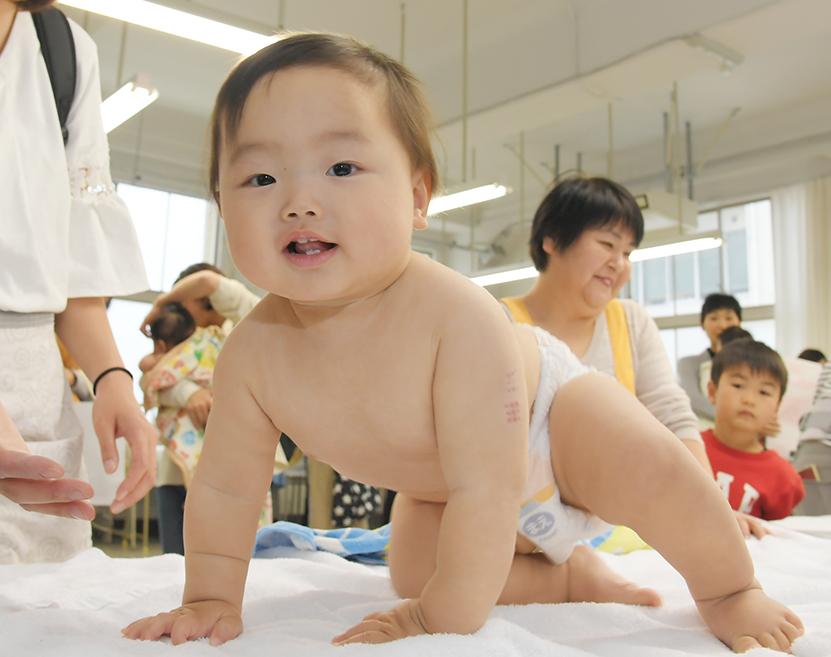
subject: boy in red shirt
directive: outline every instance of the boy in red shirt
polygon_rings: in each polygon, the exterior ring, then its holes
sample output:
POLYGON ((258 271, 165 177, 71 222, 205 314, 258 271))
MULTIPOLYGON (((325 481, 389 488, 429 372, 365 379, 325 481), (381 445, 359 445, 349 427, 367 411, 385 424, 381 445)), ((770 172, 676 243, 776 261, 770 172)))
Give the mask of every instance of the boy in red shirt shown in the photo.
POLYGON ((715 406, 715 428, 701 433, 715 477, 733 509, 768 520, 787 517, 804 496, 804 485, 793 466, 773 451, 767 450, 764 445, 764 427, 776 418, 779 405, 787 384, 787 369, 778 353, 764 344, 750 339, 740 339, 724 346, 714 359, 708 389, 708 397, 715 406))

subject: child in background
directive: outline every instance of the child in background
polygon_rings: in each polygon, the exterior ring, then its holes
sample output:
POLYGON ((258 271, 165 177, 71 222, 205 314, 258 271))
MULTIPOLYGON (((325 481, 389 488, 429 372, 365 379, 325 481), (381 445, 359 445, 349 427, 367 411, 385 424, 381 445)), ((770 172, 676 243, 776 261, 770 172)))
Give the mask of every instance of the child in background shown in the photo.
POLYGON ((742 309, 737 299, 733 296, 721 293, 713 293, 706 297, 701 309, 700 317, 701 325, 711 344, 701 354, 685 357, 679 360, 677 369, 680 384, 689 397, 692 408, 701 421, 700 426, 708 426, 714 418, 714 409, 704 391, 709 380, 706 369, 720 348, 719 337, 724 330, 733 326, 740 326, 742 319, 742 309))
POLYGON ((211 177, 235 261, 248 279, 270 293, 229 336, 217 367, 215 398, 200 466, 188 495, 186 577, 183 605, 172 612, 137 621, 123 631, 130 638, 156 639, 169 634, 174 645, 202 636, 219 645, 242 632, 242 601, 261 497, 271 480, 271 461, 283 430, 298 446, 353 479, 396 490, 389 561, 392 584, 404 600, 392 610, 371 615, 333 640, 337 643, 382 642, 425 633, 473 633, 481 627, 496 603, 587 601, 656 605, 659 597, 616 576, 591 549, 576 544, 612 523, 631 526, 681 572, 710 631, 737 651, 761 645, 785 651, 803 629, 797 616, 763 594, 732 511, 690 453, 632 396, 610 377, 589 372, 562 343, 540 329, 512 325, 494 298, 465 277, 411 250, 412 229, 426 228, 427 208, 436 180, 426 105, 413 75, 394 60, 348 37, 297 33, 266 47, 239 63, 220 90, 214 114, 211 177))
POLYGON ((709 397, 715 408, 715 428, 701 432, 715 478, 733 509, 768 520, 780 519, 788 516, 804 496, 804 485, 793 466, 776 453, 764 447, 764 428, 776 415, 787 384, 787 372, 780 356, 765 344, 749 339, 742 339, 728 343, 714 358, 708 392, 709 397))

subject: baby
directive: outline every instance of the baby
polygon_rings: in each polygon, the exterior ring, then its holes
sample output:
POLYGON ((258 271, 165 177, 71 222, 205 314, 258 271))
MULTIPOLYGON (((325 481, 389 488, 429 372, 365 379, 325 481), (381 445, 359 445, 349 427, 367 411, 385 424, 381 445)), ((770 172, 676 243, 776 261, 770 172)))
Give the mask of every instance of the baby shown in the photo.
POLYGON ((481 628, 495 604, 599 600, 658 605, 657 594, 620 579, 578 540, 598 534, 606 522, 631 526, 683 575, 704 619, 715 635, 736 651, 762 645, 785 651, 803 629, 795 614, 763 594, 733 514, 719 490, 682 445, 613 379, 586 371, 564 345, 542 331, 512 326, 495 299, 464 277, 411 250, 411 230, 425 228, 428 203, 436 181, 426 106, 414 77, 397 62, 347 37, 298 33, 249 56, 232 71, 219 93, 214 113, 211 175, 235 262, 246 277, 270 293, 231 334, 217 365, 212 409, 200 466, 189 492, 186 513, 186 581, 182 607, 133 623, 123 631, 130 638, 155 639, 168 634, 174 644, 204 636, 217 645, 241 633, 243 592, 262 494, 269 485, 274 451, 283 430, 306 452, 352 479, 399 491, 393 512, 389 561, 392 584, 405 600, 391 610, 373 614, 334 639, 336 643, 381 642, 423 633, 471 633, 481 628))

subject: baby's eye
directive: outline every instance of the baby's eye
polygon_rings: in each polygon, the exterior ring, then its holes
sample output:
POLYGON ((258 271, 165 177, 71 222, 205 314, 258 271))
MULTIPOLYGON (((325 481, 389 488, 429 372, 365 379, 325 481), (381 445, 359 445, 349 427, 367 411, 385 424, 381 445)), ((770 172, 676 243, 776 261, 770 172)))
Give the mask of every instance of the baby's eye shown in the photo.
POLYGON ((348 176, 354 173, 356 169, 355 165, 347 162, 340 162, 335 164, 327 170, 326 175, 341 177, 348 176))
POLYGON ((276 183, 276 179, 272 176, 268 174, 264 174, 260 173, 262 174, 257 174, 248 179, 247 184, 253 187, 260 187, 276 183))

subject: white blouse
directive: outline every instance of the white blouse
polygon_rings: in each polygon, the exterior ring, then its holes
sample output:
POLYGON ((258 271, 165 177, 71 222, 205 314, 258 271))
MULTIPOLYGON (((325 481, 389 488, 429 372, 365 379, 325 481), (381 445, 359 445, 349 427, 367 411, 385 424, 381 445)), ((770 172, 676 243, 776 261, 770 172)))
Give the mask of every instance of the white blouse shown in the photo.
POLYGON ((70 21, 76 48, 77 70, 76 91, 67 123, 69 138, 64 148, 50 81, 30 13, 18 13, 4 49, 0 53, 0 311, 22 312, 62 312, 68 298, 132 294, 149 288, 134 226, 125 206, 115 194, 109 170, 109 149, 100 114, 101 97, 97 52, 94 42, 78 25, 70 21))

